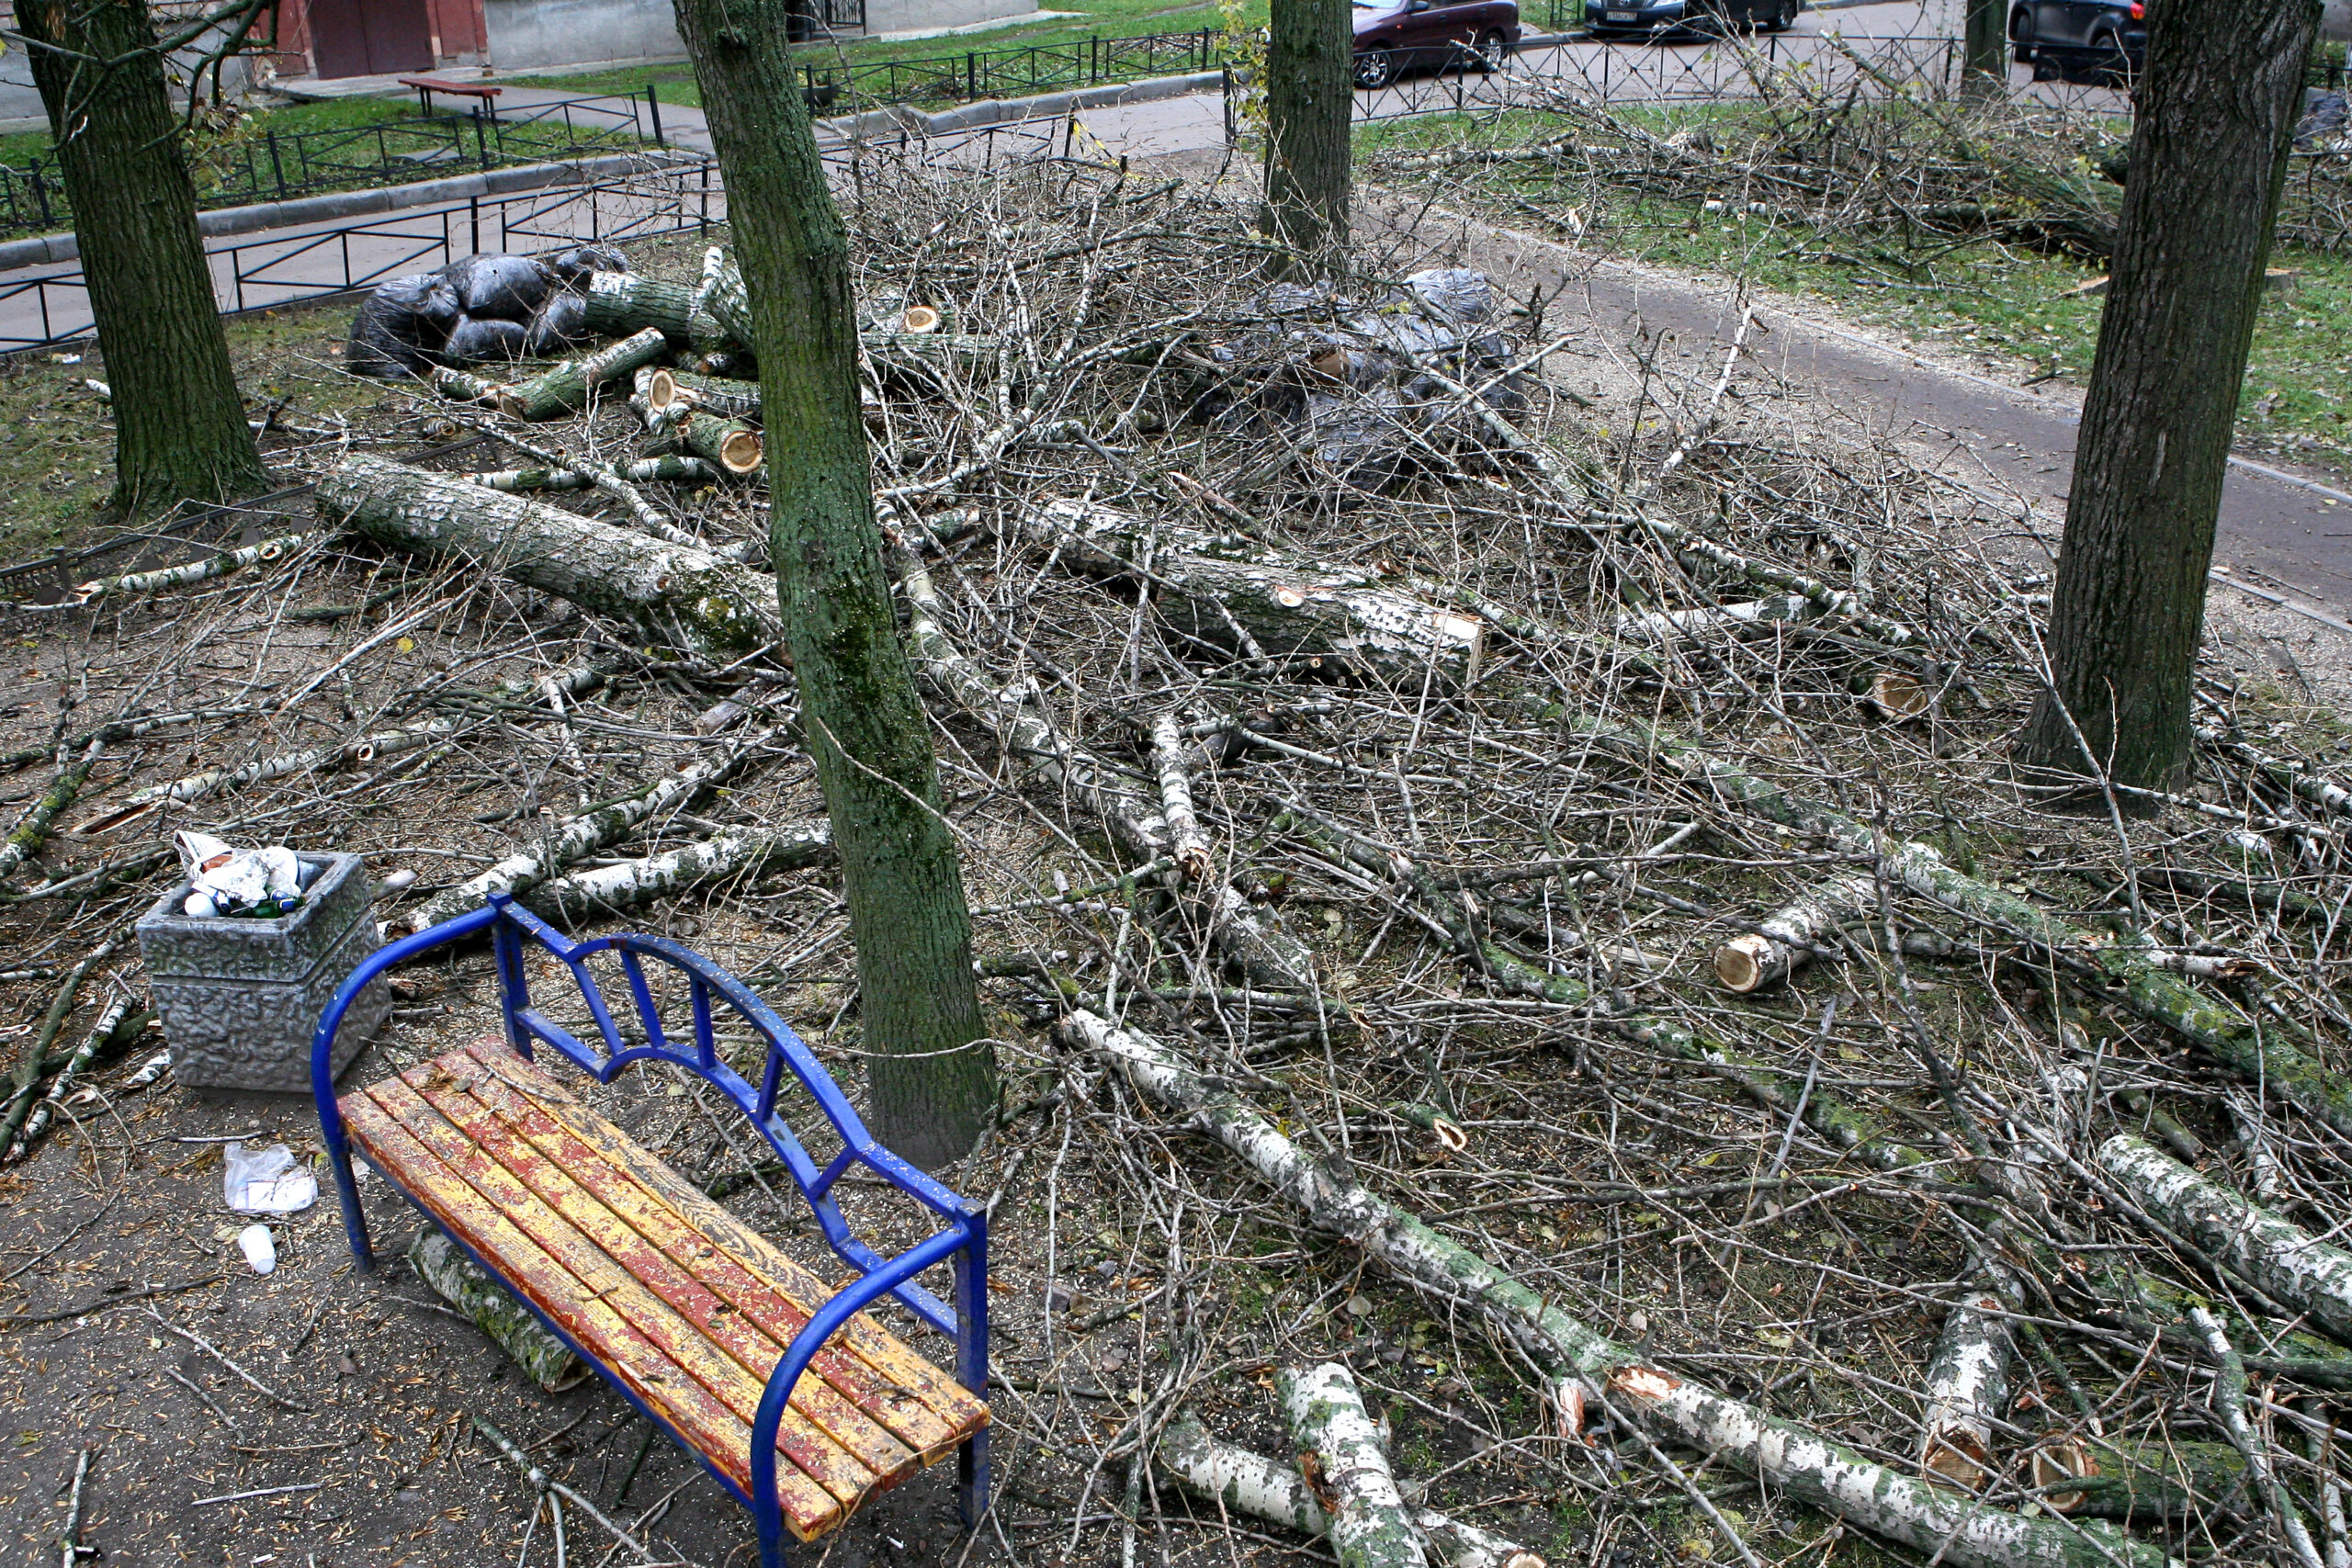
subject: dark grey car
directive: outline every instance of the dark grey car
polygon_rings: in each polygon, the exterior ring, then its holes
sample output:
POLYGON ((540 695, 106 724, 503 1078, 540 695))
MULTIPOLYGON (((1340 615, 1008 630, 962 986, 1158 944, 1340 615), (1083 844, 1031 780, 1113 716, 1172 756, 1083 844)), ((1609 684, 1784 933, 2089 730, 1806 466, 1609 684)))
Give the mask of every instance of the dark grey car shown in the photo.
POLYGON ((2144 62, 2147 34, 2143 0, 2019 0, 2010 11, 2009 36, 2018 62, 2035 65, 2037 78, 2088 76, 2120 83, 2135 78, 2144 62))

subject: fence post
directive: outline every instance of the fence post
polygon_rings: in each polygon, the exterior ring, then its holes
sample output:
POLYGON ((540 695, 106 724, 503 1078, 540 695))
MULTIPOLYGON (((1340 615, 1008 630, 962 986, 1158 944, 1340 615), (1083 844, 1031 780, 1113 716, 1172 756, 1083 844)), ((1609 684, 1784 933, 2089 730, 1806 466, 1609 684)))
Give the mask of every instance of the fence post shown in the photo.
POLYGON ((39 165, 35 165, 30 175, 31 185, 41 214, 41 220, 44 225, 54 224, 46 184, 40 171, 39 165))
POLYGON ((287 198, 288 191, 276 132, 272 130, 266 133, 267 148, 271 158, 276 185, 280 201, 287 198))
POLYGON ((646 97, 652 134, 652 139, 657 146, 666 146, 655 84, 649 79, 646 88, 646 97))
POLYGON ((471 254, 481 254, 481 216, 479 197, 469 197, 471 246, 471 254))
POLYGON ((481 168, 487 172, 492 166, 492 159, 487 147, 486 126, 481 109, 478 105, 472 112, 477 137, 478 154, 481 168))
POLYGON ((978 75, 977 64, 978 56, 976 52, 967 52, 967 99, 976 99, 978 96, 977 84, 978 75))
POLYGON ((1231 64, 1220 65, 1220 90, 1226 141, 1228 147, 1235 145, 1238 140, 1233 105, 1234 78, 1231 64))

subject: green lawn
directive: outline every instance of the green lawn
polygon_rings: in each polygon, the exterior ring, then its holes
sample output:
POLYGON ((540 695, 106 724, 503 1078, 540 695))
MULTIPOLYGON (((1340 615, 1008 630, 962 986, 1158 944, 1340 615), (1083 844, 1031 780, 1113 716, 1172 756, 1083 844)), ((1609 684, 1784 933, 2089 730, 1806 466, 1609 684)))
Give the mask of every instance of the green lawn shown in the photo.
MULTIPOLYGON (((586 151, 636 144, 633 136, 557 121, 499 125, 487 139, 461 116, 421 117, 413 99, 354 97, 284 106, 255 112, 224 130, 200 127, 189 138, 199 206, 211 209, 277 199, 283 194, 309 194, 428 179, 481 167, 485 155, 493 165, 531 163, 586 151)), ((37 195, 22 174, 51 150, 46 131, 0 137, 0 160, 13 174, 0 178, 0 231, 25 232, 71 224, 71 211, 51 165, 43 165, 44 190, 37 195)))
MULTIPOLYGON (((1211 0, 1172 5, 1169 0, 1094 0, 1082 14, 965 34, 889 42, 846 39, 804 46, 796 52, 808 65, 821 68, 827 64, 865 66, 885 62, 948 61, 962 62, 967 53, 1000 53, 1035 46, 1080 44, 1091 38, 1131 38, 1152 34, 1192 32, 1222 26, 1218 6, 1211 0)), ((699 107, 698 90, 689 63, 682 62, 575 75, 548 75, 514 78, 514 84, 582 94, 633 93, 653 83, 662 100, 699 107)), ((1248 26, 1263 25, 1267 0, 1245 0, 1244 16, 1248 26)))
MULTIPOLYGON (((2002 361, 2033 378, 2086 385, 2094 355, 2103 299, 2076 290, 2104 275, 2105 264, 1990 239, 1959 240, 1935 232, 1827 233, 1725 200, 1711 211, 1702 201, 1663 198, 1620 187, 1555 187, 1548 175, 1532 174, 1470 186, 1499 223, 1560 232, 1573 206, 1588 249, 1623 259, 1731 276, 1817 301, 1844 318, 2002 361)), ((2241 405, 2237 440, 2242 446, 2352 469, 2352 344, 2342 324, 2352 316, 2352 255, 2280 245, 2270 265, 2295 276, 2274 285, 2258 317, 2241 405)), ((1558 125, 1526 127, 1522 137, 1442 116, 1373 128, 1359 138, 1360 157, 1381 148, 1439 146, 1473 135, 1480 145, 1559 134, 1558 125)))

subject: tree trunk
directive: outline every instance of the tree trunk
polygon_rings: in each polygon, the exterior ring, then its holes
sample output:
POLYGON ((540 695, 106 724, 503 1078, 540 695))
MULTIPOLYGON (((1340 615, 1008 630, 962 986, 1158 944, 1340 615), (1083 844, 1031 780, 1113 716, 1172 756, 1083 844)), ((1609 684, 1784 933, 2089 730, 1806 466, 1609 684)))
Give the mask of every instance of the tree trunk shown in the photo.
MULTIPOLYGON (((885 1145, 933 1170, 967 1152, 991 1118, 995 1083, 972 972, 969 918, 955 843, 944 817, 928 728, 893 612, 873 510, 869 461, 859 400, 857 323, 843 229, 830 196, 797 70, 786 51, 788 0, 675 0, 727 185, 753 350, 759 361, 772 504, 771 546, 808 735, 840 859, 856 953, 874 1130, 885 1145)), ((706 290, 706 306, 723 324, 743 313, 727 285, 706 290)))
POLYGON ((2054 783, 2102 773, 2120 785, 2169 792, 2183 782, 2189 749, 2192 665, 2200 634, 2218 506, 2318 8, 2318 0, 2259 0, 2229 15, 2165 8, 2154 24, 2095 366, 2079 434, 2049 638, 2053 685, 2038 703, 2015 752, 2026 775, 2054 783))
POLYGON ((1350 234, 1352 16, 1347 0, 1272 0, 1266 66, 1269 128, 1266 153, 1264 229, 1309 271, 1330 271, 1343 255, 1350 234))
POLYGON ((223 500, 266 489, 267 478, 242 406, 197 221, 195 197, 147 6, 141 0, 24 0, 16 12, 22 31, 73 53, 31 49, 30 66, 52 129, 112 396, 116 424, 117 486, 111 504, 125 512, 167 506, 186 499, 223 500))
POLYGON ((2009 0, 1968 0, 1963 28, 1962 69, 1962 90, 1964 96, 1995 100, 2006 96, 2009 74, 2009 46, 2006 36, 2009 0))

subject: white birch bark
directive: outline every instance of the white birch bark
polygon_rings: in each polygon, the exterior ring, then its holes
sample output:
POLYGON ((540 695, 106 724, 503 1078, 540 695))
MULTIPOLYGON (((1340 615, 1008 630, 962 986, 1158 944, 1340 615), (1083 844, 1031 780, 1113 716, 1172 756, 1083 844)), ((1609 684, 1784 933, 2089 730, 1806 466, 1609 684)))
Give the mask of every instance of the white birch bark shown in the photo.
POLYGON ((1191 750, 1172 714, 1163 713, 1155 719, 1152 731, 1154 765, 1159 787, 1162 814, 1168 829, 1169 852, 1190 881, 1202 885, 1209 879, 1213 867, 1209 843, 1199 822, 1193 800, 1187 754, 1191 750))
POLYGON ((718 757, 707 758, 665 778, 632 799, 561 820, 534 847, 509 856, 464 883, 442 891, 413 910, 404 912, 392 922, 397 931, 417 931, 478 907, 492 894, 525 894, 583 856, 619 840, 664 810, 682 807, 724 777, 744 756, 763 746, 776 731, 764 729, 718 757))
POLYGON ((2165 1554, 2102 1526, 2024 1517, 1878 1464, 1803 1427, 1777 1419, 1647 1364, 1635 1349, 1612 1341, 1545 1301, 1499 1267, 1327 1167, 1291 1140, 1261 1111, 1176 1056, 1165 1044, 1075 1009, 1059 1027, 1067 1043, 1107 1058, 1147 1100, 1182 1116, 1192 1129, 1217 1139, 1262 1181, 1304 1209, 1311 1224, 1351 1240, 1405 1281, 1444 1303, 1475 1311, 1516 1342, 1543 1371, 1565 1438, 1581 1435, 1589 1393, 1599 1393, 1657 1436, 1716 1455, 1774 1488, 1958 1568, 2171 1568, 2165 1554))
POLYGON ((552 878, 524 897, 526 904, 554 923, 564 924, 672 894, 697 883, 741 874, 815 865, 832 859, 829 824, 820 822, 735 829, 660 854, 552 878))
POLYGON ((1970 1292, 1950 1307, 1927 1373, 1928 1409, 1923 1422, 1922 1471, 1931 1479, 1944 1479, 1968 1491, 1979 1491, 1997 1470, 1994 1456, 1995 1429, 2007 1404, 2013 1344, 2010 1325, 2001 1296, 1990 1289, 1970 1292))
POLYGON ((1736 993, 1749 993, 1788 978, 1797 969, 1811 962, 1811 946, 1818 935, 1852 919, 1877 901, 1876 879, 1864 875, 1833 877, 1764 919, 1758 931, 1732 938, 1715 952, 1713 966, 1724 986, 1736 993))
POLYGON ((84 825, 78 831, 118 826, 150 807, 185 804, 227 790, 292 775, 354 763, 363 764, 413 749, 449 734, 458 727, 449 719, 435 719, 415 726, 374 733, 343 744, 283 754, 234 768, 216 769, 135 791, 101 818, 84 825))
POLYGON ((221 552, 191 563, 87 581, 75 587, 68 604, 77 606, 104 599, 123 597, 189 586, 219 578, 256 564, 270 564, 289 558, 304 546, 326 536, 314 532, 276 536, 242 548, 221 552))
POLYGON ((1800 594, 1788 594, 1727 604, 1702 606, 1672 611, 1626 612, 1616 617, 1615 635, 1635 642, 1669 643, 1696 638, 1713 631, 1770 628, 1776 625, 1796 623, 1817 617, 1821 613, 1812 601, 1800 594))
POLYGON ((2093 967, 2132 1010, 2170 1029, 2248 1077, 2258 1079, 2338 1131, 2352 1137, 2352 1080, 2323 1066, 2296 1042, 2305 1037, 2280 1020, 2256 1021, 2233 1003, 2206 996, 2184 976, 2151 961, 2149 951, 2068 924, 2024 897, 1963 874, 1928 845, 1887 835, 1829 807, 1798 797, 1676 736, 1629 723, 1583 715, 1569 721, 1570 731, 1629 757, 1669 768, 1731 805, 1851 854, 1871 857, 1889 882, 2065 960, 2093 967))
POLYGON ((1364 1406, 1351 1371, 1338 1362, 1284 1369, 1278 1374, 1277 1386, 1306 1483, 1329 1519, 1328 1536, 1343 1568, 1426 1568, 1427 1557, 1388 1465, 1377 1428, 1364 1406))
MULTIPOLYGON (((935 692, 997 733, 1005 753, 1029 773, 1093 811, 1120 847, 1139 864, 1170 853, 1168 824, 1139 782, 1062 737, 1018 694, 1001 691, 959 650, 940 625, 937 595, 926 570, 918 564, 907 567, 901 582, 910 606, 909 645, 921 673, 935 692)), ((1314 990, 1313 954, 1271 912, 1255 909, 1229 883, 1219 880, 1203 886, 1213 937, 1220 950, 1254 980, 1273 989, 1314 990)))
POLYGON ((2098 1164, 2151 1213, 2269 1295, 2309 1314, 2313 1322, 2336 1339, 2352 1344, 2352 1253, 2316 1239, 2301 1227, 2174 1159, 2137 1136, 2120 1133, 2099 1146, 2098 1164))

